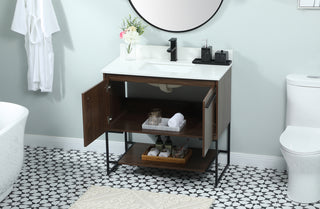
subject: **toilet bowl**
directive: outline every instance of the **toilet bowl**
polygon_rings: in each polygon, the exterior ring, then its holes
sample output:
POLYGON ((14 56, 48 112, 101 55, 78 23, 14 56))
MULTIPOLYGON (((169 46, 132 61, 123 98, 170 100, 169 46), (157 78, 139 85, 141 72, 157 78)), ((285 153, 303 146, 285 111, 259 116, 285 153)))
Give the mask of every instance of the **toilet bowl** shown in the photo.
POLYGON ((288 188, 287 193, 289 198, 294 201, 302 203, 309 203, 316 202, 320 200, 320 128, 301 127, 295 126, 288 126, 285 130, 280 137, 280 142, 281 148, 280 148, 288 167, 288 188))
POLYGON ((287 127, 280 137, 280 149, 287 164, 288 172, 288 189, 287 191, 288 197, 294 201, 302 203, 310 203, 320 201, 320 104, 320 76, 315 76, 295 74, 287 75, 287 90, 286 123, 287 127))

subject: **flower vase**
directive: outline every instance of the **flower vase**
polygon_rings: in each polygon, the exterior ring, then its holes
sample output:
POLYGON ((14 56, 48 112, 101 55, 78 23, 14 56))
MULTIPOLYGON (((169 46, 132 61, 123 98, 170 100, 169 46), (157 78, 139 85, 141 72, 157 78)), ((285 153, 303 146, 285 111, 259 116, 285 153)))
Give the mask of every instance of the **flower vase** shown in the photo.
POLYGON ((127 44, 125 52, 125 59, 128 60, 135 60, 136 58, 136 45, 134 43, 130 43, 128 44, 127 44))

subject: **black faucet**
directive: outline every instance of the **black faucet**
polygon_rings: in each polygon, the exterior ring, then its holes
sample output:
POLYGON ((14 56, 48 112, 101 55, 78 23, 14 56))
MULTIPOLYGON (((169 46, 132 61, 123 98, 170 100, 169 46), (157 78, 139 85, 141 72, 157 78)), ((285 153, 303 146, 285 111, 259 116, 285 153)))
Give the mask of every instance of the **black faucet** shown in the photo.
POLYGON ((177 61, 177 38, 172 38, 168 41, 170 41, 170 48, 167 49, 167 52, 171 53, 171 57, 170 61, 177 61))

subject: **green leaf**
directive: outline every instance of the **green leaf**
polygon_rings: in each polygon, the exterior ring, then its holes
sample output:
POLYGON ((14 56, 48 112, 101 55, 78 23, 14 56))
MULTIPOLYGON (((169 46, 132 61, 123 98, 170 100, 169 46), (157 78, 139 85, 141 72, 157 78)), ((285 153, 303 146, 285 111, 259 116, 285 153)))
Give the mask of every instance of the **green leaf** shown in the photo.
POLYGON ((139 35, 142 35, 143 34, 145 29, 147 26, 142 23, 138 18, 139 17, 135 17, 133 18, 130 13, 128 17, 129 18, 124 18, 122 24, 121 29, 124 30, 131 26, 134 26, 136 29, 139 35))

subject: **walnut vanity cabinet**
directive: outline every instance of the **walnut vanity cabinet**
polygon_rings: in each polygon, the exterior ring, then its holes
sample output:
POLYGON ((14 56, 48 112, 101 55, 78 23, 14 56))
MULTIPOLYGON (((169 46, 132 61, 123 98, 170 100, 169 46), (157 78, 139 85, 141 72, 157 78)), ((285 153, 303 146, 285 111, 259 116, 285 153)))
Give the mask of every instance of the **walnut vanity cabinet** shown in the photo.
POLYGON ((230 156, 230 128, 231 88, 231 69, 230 67, 219 81, 211 80, 182 79, 176 78, 167 78, 147 76, 125 75, 103 73, 103 81, 84 93, 82 95, 83 120, 84 140, 84 146, 88 146, 92 142, 100 136, 105 133, 106 137, 107 169, 108 173, 115 169, 118 164, 126 164, 136 166, 152 167, 168 169, 174 169, 201 172, 211 171, 215 173, 215 184, 217 185, 223 173, 218 176, 218 160, 216 160, 214 171, 209 170, 210 165, 218 157, 217 152, 226 152, 228 155, 228 163, 223 172, 228 168, 230 156), (192 156, 188 162, 184 165, 180 165, 171 163, 162 163, 146 161, 141 161, 141 155, 147 148, 151 144, 129 142, 127 138, 127 133, 141 133, 154 135, 175 136, 185 137, 202 140, 202 148, 192 148, 192 156), (176 101, 145 98, 134 98, 126 97, 125 88, 125 82, 142 83, 177 84, 178 85, 200 87, 208 89, 207 93, 201 102, 176 101), (161 108, 162 112, 162 117, 171 117, 175 112, 180 112, 184 115, 187 122, 185 127, 179 132, 148 130, 142 129, 141 125, 147 119, 147 115, 150 110, 156 107, 161 108), (125 136, 125 152, 119 161, 114 162, 109 160, 108 132, 123 132, 125 136), (218 149, 218 140, 221 134, 227 128, 228 130, 228 143, 227 150, 222 151, 218 149), (209 149, 213 141, 215 144, 215 149, 209 149), (116 166, 110 169, 109 163, 115 163, 116 166))

